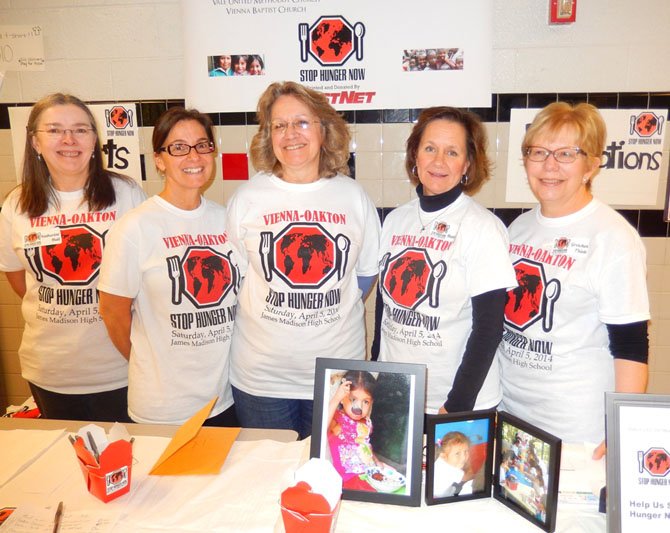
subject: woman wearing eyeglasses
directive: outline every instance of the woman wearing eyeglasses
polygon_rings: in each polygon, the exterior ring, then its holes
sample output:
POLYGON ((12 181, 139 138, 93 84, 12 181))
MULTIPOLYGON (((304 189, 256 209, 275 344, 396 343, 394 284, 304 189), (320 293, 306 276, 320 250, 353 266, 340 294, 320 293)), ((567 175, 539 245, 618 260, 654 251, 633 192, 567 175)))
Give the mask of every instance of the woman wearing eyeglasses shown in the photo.
POLYGON ((129 414, 134 421, 142 423, 179 424, 190 418, 214 397, 218 396, 205 425, 237 426, 228 376, 228 358, 239 280, 236 262, 226 234, 224 208, 202 197, 201 191, 213 176, 215 165, 215 145, 210 118, 196 111, 175 107, 164 113, 155 124, 152 141, 155 165, 165 179, 163 190, 126 215, 108 236, 107 253, 101 270, 100 291, 100 311, 113 341, 119 350, 129 361, 129 414))
POLYGON ((349 133, 345 122, 322 94, 293 82, 271 84, 260 98, 257 110, 259 129, 251 144, 252 163, 259 173, 239 187, 229 202, 227 227, 231 240, 241 251, 240 267, 244 278, 241 288, 231 350, 231 381, 238 415, 243 426, 294 429, 302 439, 311 433, 315 357, 365 359, 364 295, 368 292, 378 269, 377 256, 380 225, 375 207, 358 183, 348 177, 349 133))
POLYGON ((22 310, 25 326, 19 353, 22 375, 28 382, 34 399, 44 418, 84 420, 127 421, 127 362, 113 345, 99 316, 96 290, 100 265, 107 231, 125 212, 141 203, 146 196, 133 180, 103 168, 101 148, 93 115, 84 103, 75 96, 57 93, 45 97, 34 105, 28 119, 21 184, 8 195, 0 213, 0 270, 5 272, 10 285, 22 300, 22 310))
MULTIPOLYGON (((644 392, 647 384, 647 321, 650 317, 646 283, 645 248, 633 227, 611 208, 593 197, 590 187, 598 172, 606 137, 605 123, 597 109, 591 105, 556 102, 541 110, 527 131, 522 146, 523 161, 530 187, 540 205, 517 218, 509 228, 511 254, 519 286, 509 291, 505 312, 505 329, 499 353, 502 368, 503 408, 567 441, 600 443, 604 437, 604 391, 644 392)), ((593 456, 600 457, 605 449, 601 445, 593 456)))

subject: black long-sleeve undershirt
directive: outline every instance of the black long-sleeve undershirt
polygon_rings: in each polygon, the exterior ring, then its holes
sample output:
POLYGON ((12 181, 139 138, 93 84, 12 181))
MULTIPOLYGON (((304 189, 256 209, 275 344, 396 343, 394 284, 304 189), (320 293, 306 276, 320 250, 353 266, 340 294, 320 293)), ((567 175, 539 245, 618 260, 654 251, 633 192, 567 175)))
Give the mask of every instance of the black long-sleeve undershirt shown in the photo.
POLYGON ((467 342, 465 352, 444 406, 448 412, 469 411, 473 409, 478 394, 485 380, 499 344, 502 338, 504 309, 506 302, 506 289, 497 289, 472 297, 472 330, 467 342))

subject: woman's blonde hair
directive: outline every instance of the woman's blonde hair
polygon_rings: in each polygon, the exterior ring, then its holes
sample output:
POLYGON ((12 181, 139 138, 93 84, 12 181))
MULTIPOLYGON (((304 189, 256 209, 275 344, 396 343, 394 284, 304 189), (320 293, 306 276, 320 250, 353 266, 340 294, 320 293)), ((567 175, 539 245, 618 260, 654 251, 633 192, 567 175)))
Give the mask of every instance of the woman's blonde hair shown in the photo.
POLYGON ((596 107, 587 103, 580 103, 575 105, 565 102, 555 102, 548 105, 537 114, 527 130, 522 143, 522 153, 525 159, 527 149, 532 146, 539 136, 551 137, 559 134, 563 128, 569 128, 576 136, 576 146, 584 151, 595 167, 590 180, 585 184, 588 191, 591 187, 591 181, 599 171, 599 163, 605 147, 606 137, 606 126, 604 120, 596 107))
POLYGON ((279 97, 288 95, 295 98, 307 106, 314 115, 320 120, 323 134, 323 139, 320 151, 319 166, 319 177, 332 177, 338 174, 350 175, 348 166, 350 134, 346 122, 329 103, 326 97, 321 93, 291 81, 272 83, 260 97, 257 108, 257 119, 259 123, 259 129, 252 141, 250 151, 251 161, 256 170, 272 173, 280 177, 282 176, 282 166, 275 155, 272 144, 271 117, 272 108, 279 97))

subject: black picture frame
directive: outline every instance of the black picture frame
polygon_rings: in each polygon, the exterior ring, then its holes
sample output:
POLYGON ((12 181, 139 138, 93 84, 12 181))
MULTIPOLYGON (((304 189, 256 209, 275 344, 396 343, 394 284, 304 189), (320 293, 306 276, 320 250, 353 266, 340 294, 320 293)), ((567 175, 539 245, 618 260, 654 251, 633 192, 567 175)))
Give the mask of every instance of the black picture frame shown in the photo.
POLYGON ((496 411, 492 409, 461 413, 438 415, 428 415, 426 419, 427 453, 425 495, 425 500, 428 505, 447 503, 482 498, 487 498, 491 496, 496 411), (451 459, 456 456, 464 462, 463 466, 453 464, 451 459), (467 456, 463 455, 463 450, 467 450, 467 456))
POLYGON ((670 395, 605 392, 607 443, 607 497, 606 501, 607 531, 613 533, 625 531, 646 530, 650 528, 667 529, 668 509, 668 485, 670 478, 670 447, 667 442, 670 429, 670 395))
POLYGON ((499 411, 496 429, 496 444, 493 494, 496 499, 543 530, 550 533, 555 530, 557 509, 561 448, 562 440, 504 411, 499 411), (507 469, 502 480, 501 468, 507 469))
POLYGON ((426 379, 426 366, 418 364, 316 358, 313 421, 310 456, 330 460, 343 478, 343 499, 409 506, 421 506, 423 427, 426 379), (333 408, 331 403, 346 374, 350 377, 356 372, 364 373, 365 379, 374 378, 371 409, 367 420, 355 420, 346 415, 365 393, 369 385, 350 388, 360 394, 347 393, 346 401, 340 402, 333 408), (365 447, 352 444, 353 431, 358 435, 368 432, 370 445, 365 447), (335 414, 330 416, 329 405, 335 414), (362 453, 365 461, 360 459, 362 453))

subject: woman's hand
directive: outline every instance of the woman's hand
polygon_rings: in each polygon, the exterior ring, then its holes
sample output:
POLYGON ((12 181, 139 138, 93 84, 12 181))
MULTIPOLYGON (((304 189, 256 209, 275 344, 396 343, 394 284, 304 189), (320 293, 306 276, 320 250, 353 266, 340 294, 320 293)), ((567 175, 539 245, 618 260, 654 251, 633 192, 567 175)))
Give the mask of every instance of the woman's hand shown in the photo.
POLYGON ((445 408, 444 406, 441 406, 438 411, 438 414, 448 414, 448 412, 445 408))
POLYGON ((599 460, 606 455, 606 441, 603 440, 594 450, 592 457, 593 460, 599 460))

